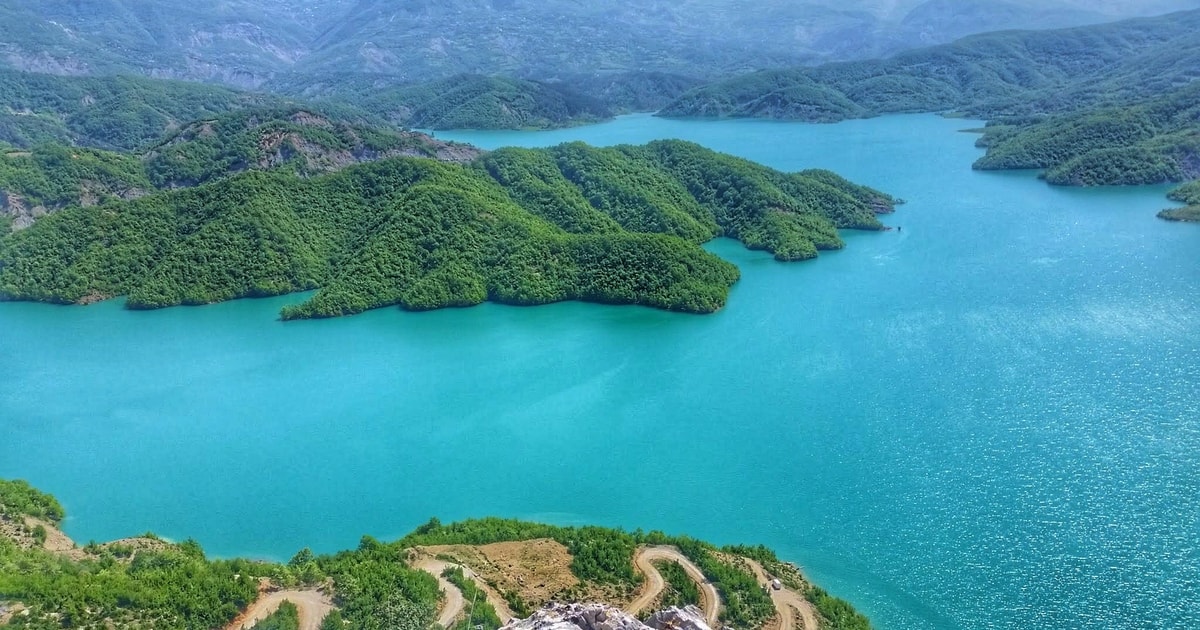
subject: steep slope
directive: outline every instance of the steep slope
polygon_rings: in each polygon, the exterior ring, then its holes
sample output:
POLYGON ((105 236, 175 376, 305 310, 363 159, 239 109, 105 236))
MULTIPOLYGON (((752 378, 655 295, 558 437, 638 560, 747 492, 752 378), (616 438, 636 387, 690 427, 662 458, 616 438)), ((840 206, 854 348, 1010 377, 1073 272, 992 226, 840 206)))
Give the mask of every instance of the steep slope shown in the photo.
POLYGON ((125 294, 132 308, 150 308, 319 289, 306 303, 284 309, 286 318, 338 316, 390 305, 421 309, 472 305, 488 300, 517 304, 537 304, 572 299, 621 304, 638 304, 692 312, 711 312, 723 306, 738 270, 698 247, 700 243, 722 233, 788 261, 816 257, 818 250, 842 247, 836 227, 880 229, 874 213, 890 210, 895 201, 882 193, 854 185, 824 171, 786 174, 684 142, 664 141, 641 147, 595 149, 578 143, 544 150, 500 150, 467 167, 403 157, 350 167, 332 175, 303 179, 291 171, 246 172, 209 185, 96 207, 66 209, 0 241, 0 299, 84 302, 125 294))
POLYGON ((995 33, 967 38, 953 44, 902 53, 891 59, 758 73, 691 90, 659 113, 669 116, 763 117, 827 122, 892 112, 960 111, 969 115, 994 119, 978 143, 989 152, 974 164, 977 169, 1042 168, 1049 183, 1067 185, 1136 184, 1185 181, 1200 176, 1200 64, 1200 11, 1187 11, 1164 17, 1055 31, 995 33))
POLYGON ((901 23, 904 30, 910 36, 926 44, 936 44, 982 32, 1036 28, 1043 29, 1068 27, 1108 21, 1111 17, 1092 6, 1074 6, 1070 3, 1053 3, 994 0, 929 0, 915 7, 905 15, 901 23))

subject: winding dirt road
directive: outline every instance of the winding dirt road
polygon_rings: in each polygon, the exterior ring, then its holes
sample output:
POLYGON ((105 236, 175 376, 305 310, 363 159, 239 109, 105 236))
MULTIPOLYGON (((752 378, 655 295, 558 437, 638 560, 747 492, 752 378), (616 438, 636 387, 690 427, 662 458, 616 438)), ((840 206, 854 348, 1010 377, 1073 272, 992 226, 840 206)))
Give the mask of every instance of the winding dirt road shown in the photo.
POLYGON ((811 602, 799 594, 785 586, 780 591, 770 588, 771 579, 759 563, 748 558, 745 561, 750 565, 760 583, 768 588, 772 600, 777 610, 779 619, 777 627, 768 630, 794 630, 795 616, 792 611, 798 612, 803 622, 803 630, 818 630, 819 626, 816 612, 811 602))
POLYGON ((437 623, 443 627, 449 628, 465 607, 465 602, 462 593, 459 588, 447 580, 442 574, 445 570, 451 566, 449 563, 426 556, 421 556, 413 563, 413 567, 431 574, 436 578, 446 598, 445 603, 441 610, 437 623))
POLYGON ((225 630, 239 630, 252 627, 275 612, 285 600, 292 602, 298 609, 300 630, 318 630, 327 615, 333 608, 333 604, 328 596, 318 590, 289 590, 285 591, 262 592, 258 599, 237 618, 227 626, 225 630))
MULTIPOLYGON (((667 546, 639 547, 634 556, 635 567, 647 577, 640 593, 624 610, 636 616, 653 603, 666 587, 666 581, 653 563, 659 561, 675 562, 681 566, 692 581, 699 587, 701 604, 707 623, 714 628, 718 627, 721 599, 716 587, 709 582, 701 570, 675 547, 667 546)), ((503 598, 466 566, 448 562, 429 556, 426 551, 411 562, 413 567, 431 574, 437 579, 447 597, 437 622, 448 629, 462 613, 466 605, 461 591, 441 575, 447 568, 458 567, 482 590, 502 620, 506 621, 515 617, 503 598)), ((770 589, 771 578, 760 564, 747 558, 747 562, 760 584, 767 588, 777 612, 776 618, 767 630, 819 630, 818 617, 813 605, 800 594, 786 587, 779 590, 770 589), (796 622, 797 614, 801 621, 799 629, 796 622)), ((306 626, 301 630, 317 630, 306 626)))
POLYGON ((472 580, 484 593, 488 602, 495 610, 503 624, 516 617, 502 597, 474 573, 469 567, 444 561, 425 555, 421 555, 412 563, 413 567, 431 574, 435 577, 446 596, 446 601, 439 615, 438 624, 446 628, 450 628, 465 608, 466 602, 460 589, 441 575, 448 568, 461 568, 467 578, 472 580))
POLYGON ((716 628, 720 609, 720 597, 714 585, 708 582, 702 571, 677 549, 669 546, 640 547, 634 555, 634 564, 647 578, 643 591, 625 610, 631 614, 637 615, 654 601, 665 588, 665 581, 661 574, 653 565, 653 561, 668 561, 678 563, 699 588, 701 596, 701 604, 706 620, 711 627, 716 628))

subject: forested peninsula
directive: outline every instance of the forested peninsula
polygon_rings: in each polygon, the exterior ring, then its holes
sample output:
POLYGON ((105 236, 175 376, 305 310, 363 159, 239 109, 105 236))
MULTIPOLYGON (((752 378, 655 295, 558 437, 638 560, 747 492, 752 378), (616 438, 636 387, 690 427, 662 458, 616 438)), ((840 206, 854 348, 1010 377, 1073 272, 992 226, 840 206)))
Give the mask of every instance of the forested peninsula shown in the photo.
POLYGON ((763 630, 797 605, 816 625, 805 630, 869 630, 870 622, 848 604, 809 582, 793 564, 783 562, 767 547, 738 545, 721 548, 684 536, 590 527, 565 527, 491 518, 445 525, 434 518, 400 540, 388 543, 364 535, 355 549, 324 555, 301 549, 287 563, 209 558, 195 539, 175 544, 149 533, 104 544, 76 545, 58 529, 67 513, 56 499, 23 482, 0 479, 0 625, 36 630, 115 627, 166 630, 205 630, 240 627, 256 609, 259 629, 298 630, 301 615, 321 630, 471 630, 476 627, 495 630, 510 616, 525 617, 548 602, 598 602, 646 615, 638 602, 655 602, 660 606, 702 604, 716 614, 711 625, 763 630), (651 548, 667 583, 655 594, 639 566, 651 548), (678 567, 683 563, 703 573, 705 587, 715 593, 718 601, 705 602, 697 587, 678 567), (771 578, 781 579, 788 606, 774 602, 764 586, 771 578), (456 603, 449 597, 451 588, 464 596, 456 603))
MULTIPOLYGON (((503 149, 460 163, 396 156, 313 176, 307 155, 255 165, 237 150, 211 140, 213 133, 186 131, 154 151, 144 178, 118 157, 113 179, 130 188, 207 181, 218 176, 196 162, 226 165, 233 174, 199 186, 154 191, 131 200, 112 195, 96 205, 66 207, 0 239, 0 299, 82 304, 124 295, 130 308, 151 308, 316 290, 311 299, 283 310, 286 319, 340 316, 391 305, 417 310, 495 302, 529 305, 568 300, 641 305, 705 314, 723 307, 738 269, 699 247, 716 236, 727 236, 788 261, 815 258, 819 250, 843 247, 838 228, 881 230, 876 214, 893 210, 897 200, 881 192, 851 183, 828 171, 784 173, 678 140, 600 149, 577 143, 537 150, 503 149), (169 158, 176 150, 190 156, 180 168, 169 158)), ((311 137, 338 144, 335 132, 320 126, 306 136, 293 120, 272 122, 268 130, 300 134, 296 143, 311 137)))
POLYGON ((1186 204, 1186 207, 1167 209, 1159 213, 1159 218, 1175 221, 1200 223, 1200 181, 1193 181, 1172 191, 1168 196, 1170 200, 1186 204))

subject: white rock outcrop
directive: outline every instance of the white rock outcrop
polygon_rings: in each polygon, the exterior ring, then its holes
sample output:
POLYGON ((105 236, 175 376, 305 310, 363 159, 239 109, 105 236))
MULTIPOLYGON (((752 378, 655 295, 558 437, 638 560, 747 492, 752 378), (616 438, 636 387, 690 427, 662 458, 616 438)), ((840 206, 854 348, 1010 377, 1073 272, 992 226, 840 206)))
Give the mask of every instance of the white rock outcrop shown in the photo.
POLYGON ((655 630, 711 630, 707 623, 703 612, 696 606, 690 605, 683 608, 671 607, 656 613, 647 620, 646 625, 655 630))
POLYGON ((500 630, 712 630, 705 622, 702 612, 692 605, 683 609, 671 608, 655 614, 649 621, 649 625, 643 623, 631 615, 615 607, 603 604, 557 603, 551 602, 526 619, 511 621, 500 630))

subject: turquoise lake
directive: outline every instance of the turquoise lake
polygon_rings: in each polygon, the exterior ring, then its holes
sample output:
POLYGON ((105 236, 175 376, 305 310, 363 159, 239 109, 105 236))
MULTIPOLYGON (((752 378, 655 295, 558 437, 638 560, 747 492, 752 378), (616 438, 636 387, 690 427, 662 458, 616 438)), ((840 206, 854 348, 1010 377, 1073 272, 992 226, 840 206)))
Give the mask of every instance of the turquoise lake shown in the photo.
POLYGON ((196 537, 211 554, 285 559, 304 545, 325 552, 354 547, 362 534, 396 538, 436 514, 444 521, 486 515, 664 530, 726 543, 765 543, 803 566, 817 582, 863 609, 881 630, 1001 628, 1200 628, 1200 226, 1158 221, 1166 188, 1066 189, 1049 187, 1030 173, 974 173, 974 122, 905 115, 825 126, 763 122, 684 122, 632 115, 608 124, 553 132, 439 134, 485 146, 550 144, 578 138, 598 145, 681 137, 788 170, 822 166, 909 200, 886 221, 903 231, 846 234, 847 248, 811 262, 784 264, 725 240, 709 247, 743 269, 726 309, 709 317, 575 303, 529 308, 494 306, 416 314, 390 308, 338 320, 281 323, 277 311, 299 296, 130 313, 117 300, 88 307, 0 303, 0 476, 24 478, 59 497, 68 509, 67 533, 84 542, 153 531, 170 538, 196 537))

